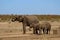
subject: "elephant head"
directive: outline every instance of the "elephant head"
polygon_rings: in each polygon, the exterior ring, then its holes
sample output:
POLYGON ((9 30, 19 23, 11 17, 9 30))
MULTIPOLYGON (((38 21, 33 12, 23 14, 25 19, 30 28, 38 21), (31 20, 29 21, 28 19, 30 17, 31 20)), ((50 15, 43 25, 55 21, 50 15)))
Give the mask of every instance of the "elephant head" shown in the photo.
POLYGON ((12 20, 10 21, 15 22, 16 21, 23 22, 24 19, 23 16, 19 16, 12 18, 12 20))
POLYGON ((17 20, 16 16, 14 19, 13 17, 11 21, 13 22, 17 21, 17 20))

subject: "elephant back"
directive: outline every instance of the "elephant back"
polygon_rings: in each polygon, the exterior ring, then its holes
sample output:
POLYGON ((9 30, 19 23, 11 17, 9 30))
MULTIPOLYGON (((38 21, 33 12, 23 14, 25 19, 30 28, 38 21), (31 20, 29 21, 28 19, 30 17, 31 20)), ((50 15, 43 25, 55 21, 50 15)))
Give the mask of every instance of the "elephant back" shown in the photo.
POLYGON ((43 23, 40 23, 41 26, 43 30, 43 28, 51 29, 51 24, 48 22, 42 22, 43 23))
POLYGON ((39 21, 39 19, 35 16, 30 16, 32 15, 29 16, 25 16, 25 18, 27 22, 27 23, 31 24, 34 23, 38 23, 39 21))

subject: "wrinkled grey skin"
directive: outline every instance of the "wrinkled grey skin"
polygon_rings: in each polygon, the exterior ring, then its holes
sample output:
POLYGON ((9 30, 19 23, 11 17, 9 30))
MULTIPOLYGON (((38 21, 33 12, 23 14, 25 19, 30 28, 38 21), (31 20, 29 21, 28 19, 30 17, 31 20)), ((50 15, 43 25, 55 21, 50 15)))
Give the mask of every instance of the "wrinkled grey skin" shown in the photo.
POLYGON ((49 33, 50 35, 51 25, 49 22, 42 22, 44 23, 40 23, 41 29, 43 29, 43 33, 46 34, 48 34, 49 33))
POLYGON ((22 22, 23 24, 23 34, 27 33, 26 32, 26 26, 30 26, 28 27, 33 28, 33 33, 36 34, 37 34, 37 28, 38 30, 37 26, 39 25, 34 26, 36 25, 32 25, 32 24, 36 24, 39 23, 39 19, 35 16, 30 15, 28 16, 19 16, 12 19, 13 22, 16 21, 22 22))
POLYGON ((41 23, 32 23, 33 31, 34 34, 40 34, 38 35, 42 34, 41 30, 43 29, 40 27, 43 27, 39 24, 41 23))
POLYGON ((39 34, 42 34, 42 30, 43 32, 43 34, 47 34, 49 33, 50 35, 51 25, 49 22, 43 22, 41 23, 35 23, 31 24, 33 25, 33 32, 39 34), (39 30, 39 33, 38 32, 39 30))

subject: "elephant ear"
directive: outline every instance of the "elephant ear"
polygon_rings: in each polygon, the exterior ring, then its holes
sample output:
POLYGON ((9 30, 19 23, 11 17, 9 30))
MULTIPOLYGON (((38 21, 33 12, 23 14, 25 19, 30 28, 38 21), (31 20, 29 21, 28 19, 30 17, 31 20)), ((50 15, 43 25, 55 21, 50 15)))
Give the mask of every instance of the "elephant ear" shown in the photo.
POLYGON ((17 18, 19 22, 23 22, 24 18, 23 20, 24 17, 20 15, 20 16, 17 17, 17 18))

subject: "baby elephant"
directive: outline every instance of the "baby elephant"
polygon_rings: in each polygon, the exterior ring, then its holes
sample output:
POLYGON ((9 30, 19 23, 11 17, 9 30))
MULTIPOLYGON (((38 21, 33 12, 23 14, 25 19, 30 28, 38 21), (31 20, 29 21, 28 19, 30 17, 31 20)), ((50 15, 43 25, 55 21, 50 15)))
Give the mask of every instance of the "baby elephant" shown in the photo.
POLYGON ((38 23, 32 23, 33 30, 33 34, 40 34, 38 35, 42 34, 41 29, 42 31, 40 24, 38 23))
POLYGON ((32 23, 33 27, 33 33, 36 34, 42 34, 42 30, 43 32, 43 34, 47 34, 50 33, 51 27, 50 23, 46 22, 42 22, 44 23, 32 23))
POLYGON ((40 22, 41 29, 42 29, 44 34, 48 34, 49 33, 50 35, 51 25, 49 22, 42 22, 41 24, 40 22))

